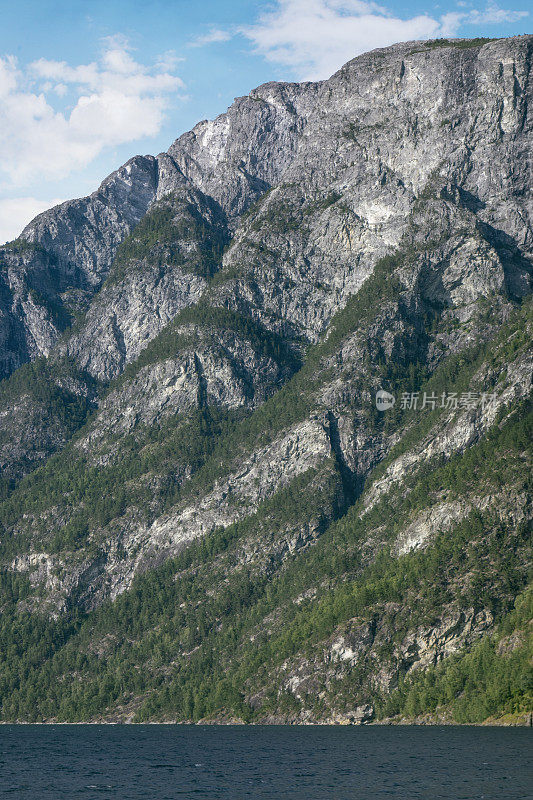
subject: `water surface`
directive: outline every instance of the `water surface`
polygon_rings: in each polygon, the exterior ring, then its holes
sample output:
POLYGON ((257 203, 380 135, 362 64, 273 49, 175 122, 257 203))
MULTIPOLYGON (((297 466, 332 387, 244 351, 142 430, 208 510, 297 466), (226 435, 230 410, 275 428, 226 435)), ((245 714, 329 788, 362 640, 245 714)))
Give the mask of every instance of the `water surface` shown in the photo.
POLYGON ((171 800, 175 798, 241 800, 245 798, 303 800, 440 800, 529 800, 533 798, 532 759, 533 730, 525 728, 433 727, 273 727, 149 726, 22 726, 0 725, 0 796, 25 800, 171 800))

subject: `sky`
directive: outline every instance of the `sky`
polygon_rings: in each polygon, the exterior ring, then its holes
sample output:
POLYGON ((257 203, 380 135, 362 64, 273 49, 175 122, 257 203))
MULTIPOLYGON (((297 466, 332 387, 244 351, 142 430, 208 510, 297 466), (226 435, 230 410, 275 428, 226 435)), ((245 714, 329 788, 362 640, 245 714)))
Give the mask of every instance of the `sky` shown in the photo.
POLYGON ((24 226, 38 213, 68 198, 83 196, 95 190, 108 174, 135 154, 156 154, 168 148, 174 139, 200 121, 220 114, 238 97, 269 80, 316 80, 327 78, 351 58, 370 49, 412 39, 516 35, 532 32, 528 0, 444 0, 438 4, 423 0, 378 3, 354 0, 165 0, 0 0, 2 25, 0 29, 0 244, 17 237, 24 226))

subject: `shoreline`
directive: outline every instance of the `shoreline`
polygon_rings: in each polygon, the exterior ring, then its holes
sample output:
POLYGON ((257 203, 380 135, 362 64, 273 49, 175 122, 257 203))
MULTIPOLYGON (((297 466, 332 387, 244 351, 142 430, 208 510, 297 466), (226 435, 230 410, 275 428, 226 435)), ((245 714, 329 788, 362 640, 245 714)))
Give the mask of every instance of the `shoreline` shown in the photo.
POLYGON ((153 726, 217 727, 225 728, 230 727, 277 727, 292 728, 315 727, 341 727, 352 728, 401 727, 424 728, 454 727, 459 728, 479 727, 492 728, 533 728, 533 712, 526 712, 509 721, 504 717, 496 720, 492 719, 477 723, 461 723, 446 721, 387 720, 355 724, 348 722, 266 722, 248 723, 236 720, 226 722, 200 721, 202 722, 165 721, 149 722, 151 721, 135 722, 128 720, 112 721, 108 720, 63 722, 55 721, 28 722, 24 721, 0 721, 0 726, 18 726, 22 727, 35 726, 117 726, 132 727, 153 726))

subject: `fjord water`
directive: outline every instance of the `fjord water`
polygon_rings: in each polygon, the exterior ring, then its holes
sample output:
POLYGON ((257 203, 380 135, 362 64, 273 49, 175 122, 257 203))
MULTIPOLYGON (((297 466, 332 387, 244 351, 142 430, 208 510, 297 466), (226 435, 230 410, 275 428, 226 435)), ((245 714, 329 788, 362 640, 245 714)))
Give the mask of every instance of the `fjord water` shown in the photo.
POLYGON ((532 769, 532 730, 526 728, 430 727, 235 727, 153 725, 127 726, 78 725, 74 726, 22 726, 0 725, 0 796, 28 800, 108 800, 171 800, 175 798, 241 800, 245 798, 287 798, 291 800, 377 800, 381 798, 437 800, 524 800, 533 796, 532 769))

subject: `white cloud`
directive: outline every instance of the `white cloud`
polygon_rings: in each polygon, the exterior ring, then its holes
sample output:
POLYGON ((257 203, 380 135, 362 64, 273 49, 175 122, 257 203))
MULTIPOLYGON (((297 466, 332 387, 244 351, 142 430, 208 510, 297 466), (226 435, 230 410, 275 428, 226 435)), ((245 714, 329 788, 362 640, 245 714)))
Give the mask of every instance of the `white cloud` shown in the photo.
POLYGON ((390 45, 396 42, 456 35, 461 26, 509 22, 513 22, 529 14, 501 9, 492 3, 483 11, 476 10, 453 12, 437 18, 424 13, 404 20, 395 16, 382 6, 362 0, 278 0, 275 7, 261 15, 256 24, 241 28, 240 32, 252 41, 256 51, 270 61, 290 68, 298 79, 316 80, 328 77, 350 59, 363 52, 390 45))
POLYGON ((493 24, 512 23, 529 16, 529 12, 525 11, 514 11, 499 8, 495 3, 489 3, 487 7, 484 11, 474 10, 465 15, 465 22, 469 24, 493 24))
POLYGON ((188 43, 190 47, 200 47, 211 44, 229 41, 233 37, 234 33, 230 31, 216 28, 211 28, 210 32, 195 38, 192 42, 188 43))
POLYGON ((0 59, 0 177, 13 186, 28 185, 38 175, 41 180, 63 178, 75 169, 83 168, 105 149, 159 133, 170 97, 183 88, 182 80, 171 72, 170 53, 151 69, 134 59, 126 41, 121 37, 106 38, 99 61, 84 65, 72 66, 62 61, 40 59, 22 69, 12 55, 0 59), (59 110, 53 105, 69 93, 73 94, 73 105, 66 110, 59 110))
POLYGON ((171 72, 176 69, 177 65, 185 61, 185 57, 178 56, 174 50, 168 50, 159 56, 155 64, 156 69, 171 72))
POLYGON ((512 23, 530 15, 525 11, 514 11, 500 8, 493 3, 489 3, 484 10, 474 9, 463 12, 451 12, 441 17, 441 35, 446 36, 455 36, 462 25, 476 25, 495 24, 512 23))
POLYGON ((20 198, 4 199, 0 199, 0 245, 17 237, 25 226, 38 214, 64 201, 57 198, 46 201, 38 200, 32 197, 18 197, 20 198))

